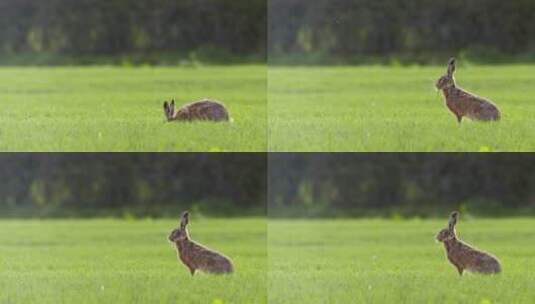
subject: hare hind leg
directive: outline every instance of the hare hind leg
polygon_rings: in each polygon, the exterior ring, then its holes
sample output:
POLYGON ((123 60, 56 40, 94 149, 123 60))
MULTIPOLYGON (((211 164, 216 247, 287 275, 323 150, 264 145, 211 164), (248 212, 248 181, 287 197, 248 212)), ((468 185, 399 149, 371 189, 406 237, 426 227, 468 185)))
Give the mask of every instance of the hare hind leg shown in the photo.
POLYGON ((456 117, 459 124, 461 124, 463 116, 459 114, 455 114, 456 117))
POLYGON ((192 267, 188 266, 189 269, 192 276, 194 276, 196 271, 196 269, 192 267))
POLYGON ((458 265, 455 265, 458 271, 460 276, 462 276, 464 271, 464 269, 458 265))

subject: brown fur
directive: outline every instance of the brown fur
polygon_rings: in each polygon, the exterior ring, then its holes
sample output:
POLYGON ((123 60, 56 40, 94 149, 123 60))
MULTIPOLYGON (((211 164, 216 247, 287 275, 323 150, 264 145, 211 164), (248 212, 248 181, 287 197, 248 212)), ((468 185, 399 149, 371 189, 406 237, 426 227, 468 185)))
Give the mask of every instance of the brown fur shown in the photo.
POLYGON ((499 121, 501 117, 501 114, 497 106, 487 99, 477 96, 456 86, 455 80, 453 75, 455 71, 455 59, 451 58, 448 65, 447 74, 438 79, 436 84, 436 88, 442 91, 445 97, 447 107, 454 113, 459 123, 461 122, 463 117, 466 117, 473 120, 484 121, 499 121))
POLYGON ((230 120, 229 114, 224 105, 216 101, 210 100, 202 100, 185 105, 179 109, 175 111, 175 102, 173 99, 169 104, 166 100, 164 103, 164 113, 168 121, 207 121, 222 122, 230 120))
POLYGON ((448 259, 457 269, 461 276, 465 270, 467 271, 484 274, 496 274, 501 272, 501 265, 497 258, 489 254, 474 248, 471 246, 458 239, 456 232, 455 226, 457 222, 459 214, 458 212, 454 212, 451 214, 448 228, 441 230, 437 236, 437 240, 444 243, 448 259))
POLYGON ((188 231, 186 227, 189 222, 189 214, 187 211, 182 214, 180 226, 178 229, 173 230, 168 239, 176 245, 178 257, 188 268, 193 276, 197 270, 214 274, 226 274, 231 273, 235 270, 230 259, 221 254, 207 248, 195 242, 190 239, 188 231))

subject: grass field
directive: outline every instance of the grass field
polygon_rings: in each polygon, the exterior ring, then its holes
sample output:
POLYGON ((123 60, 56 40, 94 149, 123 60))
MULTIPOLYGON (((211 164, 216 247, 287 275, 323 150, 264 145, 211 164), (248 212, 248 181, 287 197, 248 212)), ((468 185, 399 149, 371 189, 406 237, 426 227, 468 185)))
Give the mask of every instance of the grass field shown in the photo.
POLYGON ((178 262, 174 248, 166 239, 172 228, 176 227, 177 221, 167 220, 140 221, 98 220, 0 221, 0 303, 197 303, 267 303, 266 278, 266 223, 265 219, 203 220, 192 220, 190 231, 192 237, 212 248, 216 248, 233 259, 237 273, 229 276, 213 276, 199 273, 192 277, 186 267, 178 262))
POLYGON ((458 66, 456 74, 457 84, 479 95, 491 98, 502 110, 502 122, 489 124, 466 121, 460 127, 455 118, 445 106, 442 95, 435 90, 434 83, 445 71, 446 67, 383 67, 379 66, 357 67, 270 67, 268 72, 269 128, 269 151, 460 151, 535 151, 535 141, 532 137, 535 130, 535 66, 525 65, 504 65, 500 66, 458 66))
POLYGON ((231 66, 227 67, 160 67, 154 68, 86 67, 36 68, 0 68, 0 151, 212 151, 265 151, 267 146, 266 129, 266 68, 262 66, 231 66), (172 97, 180 104, 205 98, 213 98, 223 101, 228 107, 234 122, 229 124, 199 123, 165 123, 163 111, 163 101, 172 97))
POLYGON ((399 221, 377 220, 351 220, 269 221, 268 244, 269 267, 268 286, 270 303, 430 303, 535 303, 535 275, 533 271, 535 264, 535 220, 529 219, 483 220, 468 220, 461 218, 458 228, 461 238, 500 257, 504 271, 501 275, 488 277, 471 274, 460 277, 454 267, 447 262, 442 244, 434 242, 435 234, 446 225, 446 220, 425 220, 399 221))

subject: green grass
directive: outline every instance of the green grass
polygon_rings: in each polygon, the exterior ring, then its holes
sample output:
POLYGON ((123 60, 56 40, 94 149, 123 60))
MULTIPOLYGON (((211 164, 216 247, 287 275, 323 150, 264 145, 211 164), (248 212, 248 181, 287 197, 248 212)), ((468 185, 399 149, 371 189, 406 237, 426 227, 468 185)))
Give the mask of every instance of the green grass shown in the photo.
POLYGON ((178 262, 173 248, 165 238, 176 224, 175 220, 97 220, 4 220, 0 222, 0 303, 267 303, 302 303, 533 303, 535 299, 535 274, 529 270, 535 268, 534 219, 475 220, 461 219, 458 229, 463 239, 498 256, 505 270, 501 275, 489 277, 471 274, 461 277, 446 260, 442 246, 434 241, 435 233, 445 226, 445 220, 420 220, 402 221, 380 220, 274 220, 269 223, 269 235, 266 248, 266 225, 264 219, 196 219, 190 224, 193 238, 230 256, 235 263, 236 273, 230 276, 214 276, 201 274, 191 277, 186 268, 178 262))
POLYGON ((502 110, 502 121, 498 123, 475 123, 466 121, 460 126, 444 104, 443 98, 434 88, 435 81, 445 73, 445 67, 394 67, 374 66, 352 67, 271 67, 268 72, 269 128, 269 151, 476 151, 535 151, 535 142, 532 138, 535 131, 535 65, 502 65, 498 66, 458 66, 456 76, 458 84, 470 91, 493 100, 502 110))
POLYGON ((500 276, 483 276, 472 274, 460 277, 455 268, 445 259, 445 251, 440 243, 435 243, 434 237, 439 230, 445 227, 447 220, 420 220, 406 221, 372 220, 314 220, 270 221, 268 227, 268 245, 269 267, 268 286, 270 303, 430 303, 535 303, 535 275, 532 271, 535 267, 534 219, 475 220, 471 221, 461 218, 458 229, 462 239, 498 256, 502 262, 503 272, 500 276))
POLYGON ((265 151, 267 146, 266 129, 266 66, 229 66, 225 67, 152 67, 129 68, 114 67, 0 68, 0 151, 196 151, 265 151), (217 99, 225 103, 234 119, 234 123, 165 123, 162 105, 164 100, 174 98, 181 104, 205 98, 217 99))
POLYGON ((229 276, 216 276, 198 273, 192 278, 186 267, 178 262, 174 248, 167 240, 167 236, 178 223, 174 220, 131 221, 115 220, 26 220, 16 221, 8 220, 0 221, 0 303, 196 303, 267 303, 266 278, 266 222, 263 218, 226 220, 208 219, 192 219, 190 233, 194 239, 231 257, 235 265, 236 273, 229 276))

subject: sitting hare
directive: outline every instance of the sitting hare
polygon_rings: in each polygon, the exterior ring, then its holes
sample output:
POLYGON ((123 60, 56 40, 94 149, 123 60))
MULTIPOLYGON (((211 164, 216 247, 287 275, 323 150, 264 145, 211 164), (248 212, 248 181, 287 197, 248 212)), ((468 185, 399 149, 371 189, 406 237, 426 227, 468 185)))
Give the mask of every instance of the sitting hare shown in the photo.
POLYGON ((167 121, 188 121, 201 120, 218 122, 225 121, 229 121, 229 114, 225 106, 218 102, 210 100, 202 100, 185 105, 179 109, 175 111, 175 102, 173 99, 169 104, 166 100, 164 103, 164 111, 167 121))
POLYGON ((473 120, 486 121, 499 121, 501 116, 499 109, 490 101, 481 97, 479 97, 466 91, 461 88, 457 87, 453 75, 455 71, 455 58, 451 58, 448 65, 447 74, 443 76, 437 81, 436 86, 437 89, 442 90, 445 97, 447 107, 455 114, 459 123, 460 123, 465 116, 473 120))
POLYGON ((182 214, 180 225, 178 229, 173 230, 169 237, 169 241, 173 242, 176 246, 179 259, 188 267, 192 275, 198 270, 208 273, 217 274, 225 274, 233 272, 233 265, 230 259, 191 240, 188 231, 186 227, 189 222, 189 214, 187 211, 182 214))
POLYGON ((465 270, 478 273, 487 274, 496 274, 501 272, 501 266, 497 258, 489 254, 476 249, 458 239, 455 228, 459 215, 456 211, 451 214, 448 227, 440 231, 436 237, 436 239, 444 244, 446 251, 448 260, 456 267, 461 276, 465 270))

